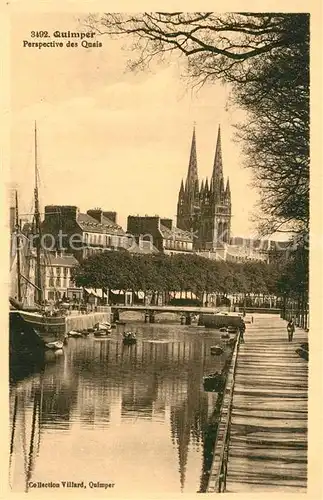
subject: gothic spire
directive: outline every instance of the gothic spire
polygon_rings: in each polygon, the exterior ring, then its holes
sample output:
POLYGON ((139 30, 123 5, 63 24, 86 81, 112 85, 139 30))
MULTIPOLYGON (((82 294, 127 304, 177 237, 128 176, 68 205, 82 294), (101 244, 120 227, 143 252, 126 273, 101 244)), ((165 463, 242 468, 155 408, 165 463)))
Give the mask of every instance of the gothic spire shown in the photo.
POLYGON ((204 188, 207 195, 209 190, 208 178, 206 177, 205 185, 204 188))
POLYGON ((220 179, 219 185, 219 189, 220 197, 222 200, 224 197, 224 180, 222 176, 220 179))
POLYGON ((184 186, 183 179, 182 179, 179 193, 182 194, 184 193, 184 186))
POLYGON ((197 163, 196 144, 195 126, 194 125, 191 147, 189 164, 186 182, 186 186, 190 191, 190 189, 194 190, 195 188, 195 184, 198 179, 197 163))
POLYGON ((230 187, 229 178, 227 178, 226 188, 225 191, 225 195, 226 199, 231 200, 231 192, 230 187))
POLYGON ((217 186, 218 187, 219 187, 221 177, 223 180, 223 167, 222 158, 221 137, 221 132, 220 127, 219 125, 218 132, 216 148, 215 156, 214 160, 212 176, 211 185, 215 191, 217 186))
POLYGON ((204 180, 202 180, 200 188, 200 193, 203 194, 204 192, 204 180))

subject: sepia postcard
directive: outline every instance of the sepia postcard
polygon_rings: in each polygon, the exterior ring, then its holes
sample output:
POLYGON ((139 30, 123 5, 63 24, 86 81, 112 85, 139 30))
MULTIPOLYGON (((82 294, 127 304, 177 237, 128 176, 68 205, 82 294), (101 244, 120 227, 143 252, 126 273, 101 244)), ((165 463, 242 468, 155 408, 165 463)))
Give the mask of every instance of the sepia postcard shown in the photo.
POLYGON ((320 3, 283 2, 206 5, 116 5, 72 2, 42 5, 8 2, 5 8, 8 38, 4 100, 3 265, 3 406, 8 409, 3 425, 8 445, 3 445, 2 493, 47 497, 81 496, 177 498, 219 493, 243 495, 321 498, 322 440, 321 306, 322 186, 320 167, 321 99, 318 93, 321 82, 320 3))

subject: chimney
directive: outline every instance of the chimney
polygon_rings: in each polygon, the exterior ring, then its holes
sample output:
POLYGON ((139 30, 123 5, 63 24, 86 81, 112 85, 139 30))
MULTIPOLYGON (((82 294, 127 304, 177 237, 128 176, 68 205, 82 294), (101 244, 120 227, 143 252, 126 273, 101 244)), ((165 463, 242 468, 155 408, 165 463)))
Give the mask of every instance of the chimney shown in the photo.
POLYGON ((104 211, 103 214, 103 216, 107 218, 112 221, 112 222, 117 223, 117 213, 114 211, 104 211))
POLYGON ((164 218, 160 220, 161 224, 168 228, 168 229, 172 230, 173 223, 172 219, 164 218))
POLYGON ((97 208, 95 209, 91 209, 87 211, 87 214, 92 217, 96 220, 101 224, 102 224, 103 213, 101 209, 97 208))
POLYGON ((78 207, 74 206, 62 206, 48 205, 50 206, 45 206, 45 220, 54 219, 61 217, 65 219, 72 220, 76 220, 78 215, 79 211, 78 207))

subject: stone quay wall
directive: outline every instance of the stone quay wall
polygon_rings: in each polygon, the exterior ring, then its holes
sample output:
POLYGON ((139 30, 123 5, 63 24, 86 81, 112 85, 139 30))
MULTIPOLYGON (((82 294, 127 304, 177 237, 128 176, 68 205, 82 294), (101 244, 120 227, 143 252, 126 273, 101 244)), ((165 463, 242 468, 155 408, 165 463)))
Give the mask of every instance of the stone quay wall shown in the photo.
POLYGON ((84 330, 93 327, 96 323, 101 322, 111 322, 111 308, 109 311, 103 312, 98 312, 86 314, 77 315, 73 315, 66 317, 66 324, 65 329, 66 333, 72 330, 84 330))

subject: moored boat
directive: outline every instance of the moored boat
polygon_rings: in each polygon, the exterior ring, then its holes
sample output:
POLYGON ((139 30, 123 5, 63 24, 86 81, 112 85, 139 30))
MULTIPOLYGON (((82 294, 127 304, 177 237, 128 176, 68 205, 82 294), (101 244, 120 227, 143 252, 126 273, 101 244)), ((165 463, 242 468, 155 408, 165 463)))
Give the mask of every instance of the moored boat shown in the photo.
POLYGON ((214 346, 211 346, 210 351, 212 355, 219 355, 223 354, 224 351, 222 347, 218 345, 214 346))
POLYGON ((111 324, 107 322, 103 323, 96 323, 94 327, 95 330, 94 333, 98 331, 107 332, 107 333, 111 333, 112 330, 111 325, 111 324))
POLYGON ((23 309, 18 311, 27 323, 29 323, 38 333, 45 343, 58 340, 62 340, 64 337, 66 325, 65 316, 47 316, 41 313, 34 312, 30 312, 23 309))
POLYGON ((16 228, 15 230, 16 242, 15 250, 17 290, 17 298, 10 297, 9 301, 12 309, 19 313, 26 323, 30 325, 44 341, 46 343, 64 340, 66 319, 64 314, 57 310, 51 312, 47 311, 44 304, 44 281, 42 265, 42 261, 45 257, 46 251, 42 248, 41 231, 41 217, 39 207, 38 176, 37 153, 37 130, 35 125, 35 131, 34 135, 35 143, 35 163, 34 167, 35 173, 34 200, 33 222, 32 227, 32 242, 35 247, 35 254, 28 245, 25 257, 28 261, 32 256, 35 260, 35 271, 34 282, 31 280, 29 275, 25 276, 22 272, 21 265, 21 259, 23 256, 20 243, 22 238, 30 238, 22 234, 19 218, 18 201, 18 195, 16 190, 15 224, 16 228), (24 304, 22 289, 22 279, 33 287, 35 292, 34 305, 32 306, 24 304))
POLYGON ((106 338, 110 336, 112 330, 107 328, 101 328, 99 327, 103 325, 97 324, 95 329, 94 332, 94 336, 97 338, 106 338))
POLYGON ((42 367, 45 361, 45 344, 38 334, 22 317, 18 311, 11 311, 9 314, 9 351, 10 355, 9 359, 10 377, 12 379, 18 379, 35 370, 42 367))
POLYGON ((221 335, 221 339, 229 339, 230 338, 230 334, 228 333, 224 333, 222 334, 221 335))
POLYGON ((77 338, 82 338, 84 336, 82 332, 74 330, 72 330, 68 332, 68 336, 70 337, 77 338))
POLYGON ((45 344, 46 349, 55 350, 53 351, 61 350, 63 349, 64 343, 63 341, 55 341, 53 342, 49 342, 45 344))
MULTIPOLYGON (((227 332, 230 333, 237 333, 238 329, 239 329, 238 327, 233 325, 229 325, 227 328, 227 332)), ((241 323, 242 322, 240 322, 239 327, 241 323)))
POLYGON ((217 372, 208 375, 203 377, 203 386, 205 391, 210 392, 223 392, 225 385, 225 378, 221 373, 217 372))

